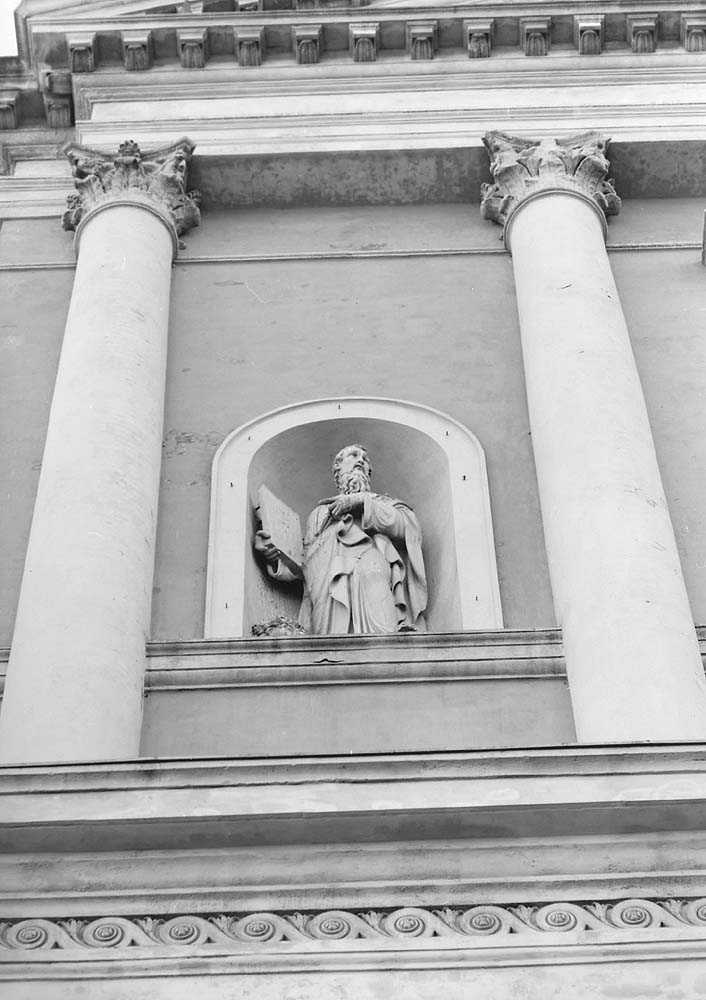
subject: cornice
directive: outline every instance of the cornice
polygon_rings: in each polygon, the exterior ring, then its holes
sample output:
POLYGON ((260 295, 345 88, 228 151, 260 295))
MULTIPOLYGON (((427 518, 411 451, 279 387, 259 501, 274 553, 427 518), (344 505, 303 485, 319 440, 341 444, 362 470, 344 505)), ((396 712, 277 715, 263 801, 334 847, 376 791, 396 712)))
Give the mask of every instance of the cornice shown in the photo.
POLYGON ((261 653, 275 656, 281 651, 300 654, 320 654, 323 649, 347 651, 384 650, 387 655, 404 657, 408 650, 478 650, 483 657, 490 650, 495 650, 494 655, 519 647, 525 652, 528 646, 544 651, 561 647, 561 633, 559 629, 504 629, 495 631, 421 633, 404 636, 343 635, 322 637, 312 636, 273 639, 253 638, 214 639, 150 642, 147 646, 149 656, 156 657, 179 655, 216 655, 244 653, 250 655, 261 653))
MULTIPOLYGON (((406 40, 413 26, 430 25, 439 50, 431 49, 426 59, 415 59, 413 65, 449 58, 465 59, 469 74, 486 62, 515 56, 531 64, 536 61, 524 44, 525 26, 542 23, 549 42, 584 58, 576 28, 589 14, 596 15, 596 6, 583 0, 576 4, 527 3, 511 5, 487 3, 479 5, 407 9, 339 8, 308 10, 244 11, 216 14, 70 19, 36 19, 31 26, 32 59, 39 69, 46 65, 56 70, 73 70, 76 78, 116 65, 115 43, 128 39, 145 41, 161 68, 180 63, 188 76, 202 71, 204 66, 239 63, 238 36, 242 31, 260 31, 262 43, 257 69, 277 63, 282 67, 298 63, 294 35, 289 46, 281 41, 297 27, 310 26, 318 31, 318 52, 313 64, 326 63, 326 68, 342 59, 355 64, 353 52, 345 53, 345 42, 351 32, 372 25, 380 38, 372 63, 410 62, 411 56, 406 40), (469 38, 481 28, 499 41, 480 58, 469 58, 469 38), (201 59, 185 63, 179 42, 182 34, 187 32, 194 45, 201 45, 201 59), (78 47, 90 53, 90 59, 74 61, 72 51, 78 47), (439 23, 444 25, 443 34, 435 32, 439 23), (574 34, 574 45, 566 42, 574 34)), ((695 3, 672 7, 665 3, 660 14, 653 13, 652 57, 672 52, 686 53, 699 62, 698 52, 692 52, 691 32, 703 30, 703 6, 695 3)), ((618 53, 643 52, 631 43, 631 26, 644 10, 644 3, 605 0, 600 6, 603 27, 597 60, 618 53)), ((149 69, 154 61, 151 57, 138 67, 125 60, 123 72, 149 69)), ((297 73, 311 73, 312 67, 298 67, 297 73)), ((254 66, 249 62, 238 69, 250 72, 254 66)), ((367 65, 358 75, 370 71, 367 65)))
POLYGON ((36 141, 36 134, 26 130, 21 132, 5 135, 0 143, 0 179, 5 175, 13 175, 17 162, 24 161, 56 161, 62 157, 62 149, 66 141, 50 142, 36 141))
POLYGON ((13 219, 54 217, 58 220, 66 205, 66 199, 73 191, 73 186, 70 180, 59 178, 21 178, 0 176, 0 219, 5 220, 13 219))
MULTIPOLYGON (((303 74, 283 65, 262 67, 255 73, 243 76, 239 68, 222 64, 209 66, 208 70, 195 72, 189 82, 188 100, 209 102, 236 97, 240 100, 264 97, 272 103, 267 115, 277 111, 277 98, 321 95, 359 95, 371 93, 412 95, 426 91, 458 91, 466 93, 526 89, 536 92, 536 105, 541 108, 543 92, 548 90, 587 87, 606 88, 606 104, 617 87, 668 85, 684 87, 706 82, 706 61, 696 60, 673 51, 647 68, 644 60, 626 53, 602 57, 599 65, 586 66, 586 61, 573 54, 555 53, 536 68, 529 68, 517 58, 500 58, 495 62, 485 61, 471 72, 464 61, 452 60, 415 64, 414 73, 406 63, 370 64, 370 71, 363 77, 344 62, 310 68, 303 74)), ((185 100, 182 71, 161 67, 149 73, 128 75, 109 70, 74 77, 74 97, 77 121, 89 122, 96 104, 104 105, 102 116, 109 119, 111 104, 122 106, 131 102, 185 100)), ((410 111, 414 105, 410 95, 410 111)))
POLYGON ((197 761, 154 759, 90 765, 22 766, 0 768, 0 808, 3 849, 9 851, 128 850, 164 845, 174 849, 198 842, 203 848, 257 844, 265 837, 270 844, 449 837, 546 836, 631 832, 637 828, 657 831, 702 828, 706 822, 706 746, 699 744, 653 746, 569 747, 545 749, 349 756, 201 760, 197 761))
POLYGON ((151 692, 213 688, 341 685, 348 684, 467 682, 471 680, 494 680, 498 682, 525 679, 565 679, 565 671, 560 640, 555 632, 535 634, 517 632, 505 637, 500 633, 477 634, 471 638, 462 634, 417 636, 410 644, 350 641, 346 636, 320 643, 307 638, 284 640, 285 646, 280 648, 276 639, 258 646, 245 639, 243 647, 232 641, 149 644, 145 690, 151 692))
MULTIPOLYGON (((136 118, 116 123, 101 121, 78 123, 76 130, 78 142, 103 151, 113 148, 126 133, 146 146, 173 142, 187 130, 197 144, 202 165, 211 157, 283 156, 299 154, 322 155, 330 153, 358 154, 376 151, 392 153, 419 150, 472 150, 480 148, 480 138, 488 123, 499 123, 518 136, 528 137, 573 134, 578 129, 589 131, 597 121, 603 121, 617 144, 661 142, 667 147, 670 142, 687 142, 704 138, 705 102, 686 106, 678 104, 661 106, 657 111, 653 104, 619 109, 604 107, 578 108, 569 104, 546 113, 537 108, 517 109, 499 114, 495 108, 485 110, 381 112, 366 111, 302 117, 276 116, 235 120, 228 118, 199 119, 195 117, 145 122, 136 118)), ((248 204, 247 192, 243 191, 242 204, 248 204)))
POLYGON ((109 149, 127 132, 140 137, 143 145, 169 140, 186 131, 199 143, 199 155, 291 155, 313 153, 478 147, 481 135, 490 128, 533 137, 599 128, 618 142, 672 141, 702 138, 706 99, 706 64, 679 53, 668 53, 668 58, 657 57, 649 70, 643 58, 626 54, 608 57, 603 69, 590 70, 582 57, 550 54, 538 70, 523 71, 518 59, 482 60, 483 69, 476 73, 461 71, 467 63, 429 63, 416 75, 404 63, 376 69, 359 82, 344 63, 321 72, 293 77, 291 70, 262 69, 236 81, 235 70, 202 71, 185 97, 181 75, 172 71, 143 75, 88 74, 75 84, 75 99, 80 119, 77 125, 78 140, 109 149))
MULTIPOLYGON (((522 677, 543 678, 563 678, 565 674, 561 633, 559 629, 507 630, 467 633, 430 633, 411 636, 356 636, 212 639, 151 642, 147 644, 147 690, 185 686, 198 687, 260 683, 281 685, 307 683, 424 679, 431 681, 449 677, 511 679, 522 677)), ((9 648, 0 648, 0 689, 9 655, 9 648)), ((706 660, 706 625, 697 628, 702 657, 706 660)), ((645 249, 668 249, 667 245, 648 244, 645 249)), ((676 249, 697 249, 701 244, 680 245, 676 249)), ((191 263, 188 256, 180 259, 180 265, 191 263)), ((505 251, 484 249, 480 253, 505 251)), ((56 266, 74 267, 73 262, 56 266)), ((242 262, 248 258, 228 258, 242 262)), ((435 251, 423 251, 424 257, 435 251)))
MULTIPOLYGON (((78 119, 87 111, 75 92, 83 78, 107 70, 130 78, 177 69, 182 85, 227 64, 246 76, 268 70, 306 75, 327 74, 342 62, 355 67, 357 81, 402 63, 423 74, 427 65, 452 60, 465 62, 467 76, 482 75, 482 66, 511 58, 531 67, 540 55, 572 54, 579 59, 591 51, 590 70, 599 70, 604 59, 634 53, 639 64, 648 65, 674 55, 688 55, 694 65, 703 64, 702 41, 706 35, 706 14, 701 3, 663 0, 656 11, 635 0, 604 0, 599 9, 588 0, 571 3, 548 0, 400 6, 329 6, 325 0, 315 9, 296 9, 299 0, 292 0, 290 9, 271 10, 260 0, 259 9, 201 13, 186 5, 184 12, 168 14, 158 7, 140 13, 127 5, 79 5, 69 9, 26 4, 18 18, 22 36, 20 48, 25 69, 38 79, 37 99, 41 96, 50 127, 62 127, 73 119, 72 88, 78 119), (362 67, 349 41, 353 33, 372 30, 376 42, 362 67), (305 60, 299 59, 299 36, 303 30, 317 42, 305 60), (426 43, 413 52, 409 40, 413 30, 426 43), (543 40, 540 47, 528 44, 528 33, 543 40), (581 39, 587 30, 593 39, 588 49, 581 39)), ((3 117, 2 128, 14 128, 28 111, 23 102, 3 117)), ((13 79, 0 80, 6 104, 14 102, 13 79)))
MULTIPOLYGON (((403 784, 421 781, 471 780, 572 778, 577 781, 594 776, 628 778, 690 773, 706 778, 706 743, 684 743, 614 744, 465 751, 454 750, 430 753, 368 754, 339 756, 243 758, 167 758, 68 764, 17 764, 0 766, 0 797, 7 796, 75 790, 83 793, 146 789, 220 788, 264 787, 343 779, 363 786, 375 780, 403 784)), ((634 788, 635 800, 649 799, 647 788, 634 788)), ((570 789, 566 802, 583 798, 580 789, 570 789)), ((495 801, 494 795, 480 797, 475 805, 495 801)), ((546 789, 546 794, 553 799, 555 794, 546 789)), ((702 790, 693 786, 692 795, 702 790)))
POLYGON ((32 853, 0 854, 0 919, 27 917, 91 917, 103 913, 122 915, 190 912, 204 914, 227 911, 322 910, 334 905, 330 887, 336 884, 336 908, 378 909, 423 904, 430 907, 463 906, 469 902, 502 905, 528 899, 537 904, 559 900, 618 899, 626 895, 654 898, 684 895, 706 896, 706 839, 702 832, 691 830, 660 833, 524 837, 521 830, 514 835, 468 839, 457 837, 357 843, 353 852, 350 840, 337 843, 272 844, 265 834, 256 849, 260 864, 252 866, 252 848, 227 844, 215 849, 191 845, 181 849, 157 845, 142 853, 110 850, 106 842, 95 850, 43 852, 41 867, 32 853))
MULTIPOLYGON (((703 4, 695 0, 679 3, 674 0, 661 0, 657 7, 646 5, 644 0, 603 0, 598 6, 590 0, 554 3, 549 0, 510 3, 491 2, 417 7, 318 7, 314 9, 243 10, 231 12, 101 16, 99 12, 84 16, 68 16, 60 11, 33 17, 27 21, 36 55, 42 52, 41 35, 68 36, 72 33, 118 34, 122 31, 149 31, 154 35, 174 34, 173 59, 177 60, 176 34, 178 30, 217 32, 253 26, 278 29, 288 25, 314 23, 332 27, 365 24, 373 21, 381 26, 419 23, 431 19, 444 22, 447 30, 458 27, 458 37, 451 32, 448 38, 440 42, 443 48, 465 48, 462 27, 464 21, 492 20, 504 28, 502 47, 522 47, 520 37, 513 39, 513 31, 519 33, 521 19, 544 19, 550 22, 550 30, 558 31, 564 18, 572 27, 575 16, 598 13, 612 17, 605 39, 606 46, 631 48, 626 33, 627 17, 642 14, 647 8, 658 21, 659 41, 680 45, 680 15, 700 16, 704 11, 703 4)), ((404 39, 401 44, 390 36, 383 48, 405 50, 404 39)), ((559 29, 556 40, 561 43, 565 40, 559 29)))
POLYGON ((324 4, 313 9, 296 9, 293 0, 289 9, 268 9, 268 3, 260 0, 258 9, 211 12, 187 11, 172 14, 161 12, 132 12, 123 8, 102 12, 98 5, 83 13, 72 11, 64 5, 57 5, 54 10, 27 16, 26 22, 30 31, 37 34, 48 31, 59 33, 80 29, 103 30, 119 30, 123 27, 147 27, 154 30, 184 28, 230 26, 270 20, 274 23, 286 23, 290 20, 321 20, 325 23, 351 23, 377 21, 388 22, 410 19, 414 20, 499 17, 571 16, 583 13, 631 14, 647 12, 662 18, 705 11, 702 0, 663 0, 651 5, 643 0, 602 0, 597 4, 592 0, 482 0, 478 2, 409 4, 391 5, 375 3, 329 7, 324 4))
MULTIPOLYGON (((148 664, 145 679, 145 691, 149 694, 164 691, 226 689, 233 688, 311 686, 356 684, 466 682, 476 680, 513 681, 525 679, 564 681, 565 673, 560 636, 554 629, 535 632, 431 634, 408 637, 391 636, 382 641, 377 637, 347 636, 319 638, 211 640, 147 644, 148 664)), ((8 651, 0 649, 0 693, 8 651)))

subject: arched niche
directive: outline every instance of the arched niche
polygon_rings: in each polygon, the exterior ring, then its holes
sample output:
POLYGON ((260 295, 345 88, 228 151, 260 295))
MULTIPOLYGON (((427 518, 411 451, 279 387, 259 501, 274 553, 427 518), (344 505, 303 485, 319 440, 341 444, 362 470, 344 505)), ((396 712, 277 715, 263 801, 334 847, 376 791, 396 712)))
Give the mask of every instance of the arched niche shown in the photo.
POLYGON ((460 423, 434 409, 403 401, 379 398, 347 397, 304 402, 270 412, 232 431, 217 451, 213 464, 205 626, 205 638, 250 637, 252 624, 282 614, 297 618, 300 595, 269 580, 252 552, 258 487, 264 483, 298 513, 303 524, 319 498, 335 494, 331 469, 332 457, 345 445, 357 441, 367 448, 373 464, 373 490, 402 499, 415 510, 424 534, 423 550, 429 588, 428 631, 486 630, 503 628, 484 453, 476 437, 460 423))

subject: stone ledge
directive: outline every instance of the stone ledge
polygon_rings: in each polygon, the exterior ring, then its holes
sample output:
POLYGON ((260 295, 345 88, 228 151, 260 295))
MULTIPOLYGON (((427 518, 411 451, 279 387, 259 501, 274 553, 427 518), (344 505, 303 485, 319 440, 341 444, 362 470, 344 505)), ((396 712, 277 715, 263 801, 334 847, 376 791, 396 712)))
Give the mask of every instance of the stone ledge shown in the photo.
POLYGON ((619 899, 628 894, 649 898, 706 894, 706 836, 700 831, 666 833, 529 838, 525 837, 317 844, 206 849, 195 848, 135 851, 100 851, 0 854, 0 913, 5 919, 34 916, 91 918, 106 913, 115 915, 278 911, 282 910, 377 909, 419 905, 435 907, 475 904, 510 905, 523 898, 538 904, 560 900, 619 899))
POLYGON ((105 764, 7 767, 0 769, 3 851, 130 850, 199 844, 204 848, 231 845, 420 839, 446 837, 503 837, 619 833, 643 829, 658 831, 701 829, 706 825, 706 746, 702 744, 555 748, 466 753, 394 754, 351 757, 267 758, 248 760, 144 760, 105 764))
MULTIPOLYGON (((199 975, 244 972, 359 970, 479 968, 512 965, 533 966, 663 959, 702 959, 706 933, 703 927, 647 927, 640 929, 586 930, 487 935, 461 940, 427 936, 375 941, 365 938, 358 940, 313 940, 296 944, 284 941, 269 948, 253 944, 236 947, 219 944, 156 946, 135 945, 45 950, 41 948, 19 952, 0 950, 0 980, 59 980, 75 978, 88 979, 182 976, 189 973, 187 962, 193 962, 199 975)), ((113 923, 96 921, 94 927, 106 934, 122 925, 117 919, 113 923)), ((627 900, 637 912, 637 906, 656 907, 651 901, 627 900)), ((415 915, 406 910, 398 917, 412 923, 415 915)), ((343 920, 347 915, 336 911, 329 919, 343 920)), ((270 914, 257 915, 265 926, 270 914)), ((26 927, 42 927, 40 920, 26 927)))
MULTIPOLYGON (((655 776, 694 772, 706 776, 706 743, 694 742, 586 745, 424 753, 256 757, 250 758, 152 758, 84 763, 17 764, 0 766, 0 796, 58 792, 99 793, 152 790, 219 789, 342 782, 364 786, 376 780, 401 784, 426 780, 436 782, 517 778, 535 780, 575 777, 577 781, 591 777, 655 776)), ((636 798, 652 798, 648 789, 636 798)), ((613 796, 614 800, 623 800, 625 796, 613 796)))
POLYGON ((223 640, 149 645, 142 750, 144 756, 205 755, 256 756, 445 750, 459 748, 571 743, 575 740, 559 635, 554 631, 407 635, 383 637, 359 636, 223 640))
MULTIPOLYGON (((163 10, 126 19, 117 12, 96 11, 86 32, 87 24, 62 11, 29 16, 26 23, 31 38, 34 61, 48 60, 58 68, 71 69, 80 77, 93 75, 96 67, 114 71, 120 60, 119 40, 125 36, 142 41, 163 65, 172 66, 179 63, 190 73, 207 68, 210 62, 235 59, 234 37, 245 29, 256 30, 267 38, 265 49, 294 64, 296 56, 288 28, 308 24, 323 27, 320 50, 333 59, 345 57, 345 41, 350 31, 373 23, 380 42, 374 55, 411 59, 406 40, 410 26, 440 21, 444 27, 427 59, 449 53, 469 55, 467 24, 483 24, 494 42, 476 53, 494 60, 499 49, 530 55, 524 44, 524 21, 542 25, 549 41, 553 37, 554 45, 579 51, 579 33, 574 30, 576 8, 569 4, 537 2, 487 3, 402 8, 395 5, 347 7, 337 5, 297 11, 295 2, 277 10, 257 9, 203 14, 195 12, 167 13, 163 10), (200 49, 199 58, 186 64, 181 59, 181 38, 186 32, 200 49), (82 49, 82 58, 74 59, 74 49, 82 49)), ((633 51, 631 21, 648 10, 652 37, 650 58, 661 55, 663 47, 691 51, 690 32, 700 24, 702 9, 696 2, 676 4, 675 0, 662 0, 657 9, 637 3, 626 4, 616 0, 603 0, 590 13, 603 15, 595 59, 605 47, 633 51)), ((125 71, 152 68, 154 57, 139 66, 125 59, 125 71)), ((486 59, 472 59, 474 64, 486 59)))
POLYGON ((288 639, 247 639, 152 643, 148 645, 147 692, 170 689, 218 686, 359 683, 518 678, 565 678, 560 633, 556 630, 522 631, 507 630, 495 632, 426 634, 382 637, 368 636, 301 637, 288 639))

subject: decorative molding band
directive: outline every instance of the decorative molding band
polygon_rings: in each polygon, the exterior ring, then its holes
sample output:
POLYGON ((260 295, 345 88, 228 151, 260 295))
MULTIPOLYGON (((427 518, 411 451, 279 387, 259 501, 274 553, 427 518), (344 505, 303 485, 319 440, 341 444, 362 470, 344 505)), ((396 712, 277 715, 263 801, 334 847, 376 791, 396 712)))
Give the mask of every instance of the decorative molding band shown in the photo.
POLYGON ((269 950, 283 944, 304 944, 358 940, 370 943, 408 942, 423 938, 426 949, 436 940, 475 941, 519 935, 531 937, 540 945, 543 933, 599 932, 602 945, 610 933, 665 928, 706 928, 706 898, 653 900, 633 898, 610 903, 603 902, 505 906, 479 905, 464 909, 447 907, 440 909, 406 907, 390 911, 360 911, 330 910, 311 914, 260 912, 245 915, 223 914, 204 916, 189 914, 172 917, 152 916, 136 918, 112 917, 61 920, 36 918, 0 923, 0 949, 11 952, 21 951, 147 947, 165 949, 176 947, 212 945, 240 950, 254 946, 269 950))
MULTIPOLYGON (((115 65, 111 43, 121 39, 125 71, 147 70, 152 63, 152 48, 159 47, 163 60, 189 68, 203 68, 212 50, 215 57, 237 60, 239 44, 233 45, 233 33, 253 28, 274 40, 288 30, 299 22, 320 22, 324 27, 321 50, 333 52, 340 48, 341 37, 369 26, 372 16, 380 26, 388 26, 384 48, 414 60, 414 48, 407 43, 412 26, 438 17, 447 27, 435 44, 472 58, 493 56, 489 26, 495 21, 502 51, 533 56, 548 54, 553 36, 562 45, 571 37, 580 54, 600 54, 602 46, 580 47, 583 31, 573 34, 574 13, 545 1, 506 5, 495 2, 471 3, 422 9, 376 6, 371 10, 368 4, 350 5, 307 0, 306 6, 286 0, 274 10, 261 3, 234 11, 165 13, 164 8, 127 18, 116 13, 97 13, 90 20, 63 12, 29 17, 27 24, 36 51, 44 51, 47 37, 63 37, 64 47, 54 46, 62 67, 83 75, 115 65), (199 47, 196 61, 184 60, 184 34, 188 34, 188 44, 199 47), (464 21, 478 21, 488 26, 467 31, 464 21)), ((620 0, 604 0, 588 14, 607 21, 599 36, 601 43, 604 33, 613 48, 641 54, 654 53, 659 39, 690 54, 700 50, 703 12, 697 3, 675 5, 671 0, 661 0, 658 13, 637 3, 626 10, 620 0)), ((290 45, 287 54, 296 61, 296 45, 290 45)), ((353 45, 350 49, 351 61, 360 61, 353 45)))
MULTIPOLYGON (((372 71, 362 78, 354 63, 339 65, 335 75, 304 76, 292 66, 287 70, 282 66, 249 76, 224 68, 205 82, 198 73, 189 77, 188 100, 194 101, 232 98, 236 79, 240 96, 272 100, 284 93, 288 96, 347 94, 353 90, 358 94, 408 93, 457 90, 486 93, 490 87, 499 89, 555 86, 559 88, 600 85, 612 90, 624 84, 643 86, 652 84, 685 86, 704 83, 706 76, 704 64, 684 56, 659 60, 657 66, 636 65, 632 57, 605 56, 597 72, 593 61, 555 54, 551 61, 499 60, 497 64, 484 63, 485 71, 472 73, 466 60, 416 65, 386 62, 385 71, 372 71)), ((184 99, 184 76, 180 69, 162 68, 158 76, 130 75, 110 69, 101 74, 73 77, 78 119, 90 122, 95 104, 140 102, 147 100, 163 101, 184 99)), ((9 132, 2 140, 6 143, 14 134, 9 132)))
MULTIPOLYGON (((544 748, 318 755, 200 758, 161 758, 88 764, 6 766, 0 769, 0 836, 6 853, 52 853, 191 849, 195 843, 213 848, 261 845, 263 824, 269 829, 268 845, 352 842, 428 840, 487 838, 600 836, 608 827, 614 836, 652 828, 669 816, 686 829, 704 829, 706 812, 706 744, 651 744, 593 747, 570 745, 544 748)), ((645 893, 650 896, 677 894, 706 896, 690 885, 645 893)), ((4 915, 22 916, 19 904, 4 915)), ((53 902, 51 914, 61 915, 63 909, 53 902)), ((141 907, 127 912, 150 913, 141 907)))
MULTIPOLYGON (((629 57, 636 69, 660 47, 658 65, 702 52, 706 43, 706 24, 700 3, 662 0, 657 12, 638 3, 606 0, 583 16, 546 2, 464 4, 418 9, 374 6, 375 36, 364 33, 371 26, 369 5, 318 0, 236 0, 234 11, 198 10, 204 0, 169 14, 162 3, 150 10, 103 9, 90 18, 77 9, 25 15, 18 26, 21 63, 0 74, 0 129, 11 130, 32 123, 37 97, 43 102, 47 125, 53 129, 68 129, 73 121, 89 118, 80 96, 81 82, 102 74, 119 75, 125 87, 141 76, 149 87, 163 74, 178 71, 180 94, 184 91, 183 74, 212 67, 219 75, 229 66, 243 76, 261 65, 281 76, 297 66, 327 62, 337 76, 343 39, 350 37, 350 65, 377 60, 380 49, 385 51, 385 75, 396 64, 427 68, 438 52, 457 61, 465 61, 469 81, 476 75, 485 89, 485 71, 476 72, 479 59, 505 63, 548 54, 554 41, 562 50, 571 37, 575 48, 563 52, 562 58, 595 55, 605 67, 615 55, 629 57), (310 38, 297 38, 297 31, 309 25, 317 30, 310 38), (269 47, 276 56, 270 60, 263 57, 269 47), (445 25, 443 31, 431 27, 434 22, 445 25)), ((366 79, 358 75, 356 87, 366 79)))

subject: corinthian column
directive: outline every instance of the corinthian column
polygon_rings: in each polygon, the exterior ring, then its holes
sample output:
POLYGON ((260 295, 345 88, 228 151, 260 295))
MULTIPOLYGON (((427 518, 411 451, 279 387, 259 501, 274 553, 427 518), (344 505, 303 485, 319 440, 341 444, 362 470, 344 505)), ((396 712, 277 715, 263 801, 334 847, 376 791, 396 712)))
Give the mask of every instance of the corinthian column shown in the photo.
POLYGON ((77 267, 53 399, 26 560, 0 724, 0 756, 5 762, 81 761, 136 756, 139 752, 145 645, 149 626, 160 466, 171 265, 178 246, 178 234, 199 222, 196 200, 186 192, 186 170, 193 146, 186 141, 145 158, 133 142, 123 143, 114 158, 75 146, 69 150, 77 193, 70 198, 63 226, 76 231, 77 267))
POLYGON ((563 630, 567 669, 578 738, 583 742, 677 741, 706 739, 706 684, 640 382, 619 297, 605 248, 605 215, 618 212, 620 201, 607 177, 606 143, 594 132, 559 140, 526 141, 495 132, 485 137, 495 184, 483 186, 482 215, 504 225, 506 245, 512 255, 521 332, 529 411, 548 560, 558 621, 563 630))

